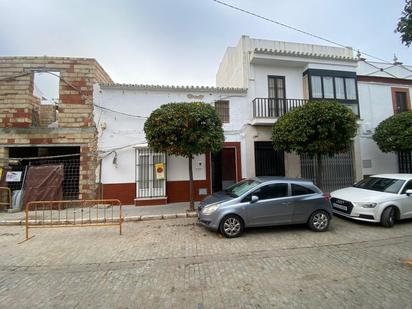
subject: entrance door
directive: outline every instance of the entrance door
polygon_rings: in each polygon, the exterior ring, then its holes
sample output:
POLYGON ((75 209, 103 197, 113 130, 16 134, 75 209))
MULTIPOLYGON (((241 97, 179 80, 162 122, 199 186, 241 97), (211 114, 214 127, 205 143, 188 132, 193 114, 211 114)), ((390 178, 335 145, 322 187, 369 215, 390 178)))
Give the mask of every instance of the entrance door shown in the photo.
POLYGON ((284 156, 284 152, 276 151, 273 147, 272 142, 255 142, 255 176, 285 176, 284 156))
POLYGON ((215 192, 220 191, 237 182, 237 178, 236 171, 236 148, 224 148, 219 152, 212 155, 212 191, 215 192))

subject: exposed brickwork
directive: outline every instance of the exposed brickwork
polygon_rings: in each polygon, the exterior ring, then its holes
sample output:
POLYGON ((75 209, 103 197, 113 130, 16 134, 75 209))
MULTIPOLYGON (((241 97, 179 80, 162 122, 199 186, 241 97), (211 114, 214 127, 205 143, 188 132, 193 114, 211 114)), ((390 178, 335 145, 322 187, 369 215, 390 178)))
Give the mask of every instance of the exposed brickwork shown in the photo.
POLYGON ((56 109, 57 109, 55 105, 49 105, 41 104, 39 110, 39 123, 40 127, 46 127, 57 120, 56 113, 56 109))
MULTIPOLYGON (((96 184, 97 150, 97 133, 93 119, 93 83, 112 83, 111 79, 95 59, 82 58, 46 57, 0 57, 0 145, 4 146, 25 145, 80 145, 80 198, 89 199, 96 197, 97 188, 96 184), (56 105, 40 105, 40 99, 33 95, 34 81, 34 73, 36 71, 49 71, 60 72, 59 95, 58 114, 56 114, 56 105), (46 128, 52 123, 58 119, 58 128, 46 128)), ((0 149, 0 157, 7 157, 6 153, 0 149)))
MULTIPOLYGON (((0 158, 8 158, 9 156, 9 152, 8 148, 4 147, 0 147, 0 158)), ((3 167, 7 165, 7 161, 3 160, 0 160, 0 167, 3 167)))
POLYGON ((59 103, 60 108, 58 117, 59 123, 59 127, 88 127, 93 126, 92 115, 93 107, 92 103, 93 89, 93 84, 98 82, 105 83, 113 82, 107 74, 94 59, 78 58, 44 57, 0 57, 0 127, 29 127, 36 125, 33 121, 33 113, 41 113, 43 108, 40 108, 40 100, 33 95, 34 79, 34 72, 37 70, 47 70, 60 72, 59 103))

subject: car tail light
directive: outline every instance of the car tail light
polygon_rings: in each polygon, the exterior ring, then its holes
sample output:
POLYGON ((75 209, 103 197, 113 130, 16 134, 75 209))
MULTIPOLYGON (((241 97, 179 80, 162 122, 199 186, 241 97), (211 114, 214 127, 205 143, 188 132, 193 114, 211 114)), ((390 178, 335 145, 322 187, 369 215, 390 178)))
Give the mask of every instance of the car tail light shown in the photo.
POLYGON ((330 193, 323 193, 323 198, 328 201, 329 201, 331 197, 330 193))

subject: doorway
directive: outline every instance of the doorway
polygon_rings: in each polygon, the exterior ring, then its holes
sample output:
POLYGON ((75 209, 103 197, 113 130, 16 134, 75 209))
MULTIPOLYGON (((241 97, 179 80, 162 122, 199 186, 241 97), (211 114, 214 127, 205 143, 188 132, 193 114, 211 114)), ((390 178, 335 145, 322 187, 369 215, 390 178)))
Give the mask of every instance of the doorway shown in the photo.
POLYGON ((212 166, 212 192, 220 191, 224 189, 237 182, 236 159, 236 153, 237 149, 234 147, 225 147, 220 151, 216 153, 212 154, 211 158, 212 166))
POLYGON ((273 147, 272 142, 268 141, 269 142, 255 142, 254 146, 255 148, 255 176, 285 176, 284 152, 280 151, 276 151, 273 147))

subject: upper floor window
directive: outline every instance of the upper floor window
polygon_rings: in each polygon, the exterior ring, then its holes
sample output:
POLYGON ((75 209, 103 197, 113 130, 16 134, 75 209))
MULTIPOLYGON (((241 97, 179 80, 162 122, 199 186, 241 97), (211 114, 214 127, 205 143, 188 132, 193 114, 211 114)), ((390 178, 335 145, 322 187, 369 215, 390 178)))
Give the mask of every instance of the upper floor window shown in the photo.
POLYGON ((312 98, 321 99, 326 99, 349 100, 357 100, 356 87, 356 83, 355 78, 350 78, 327 76, 323 76, 311 75, 311 86, 312 98))
POLYGON ((224 123, 228 123, 230 122, 229 105, 229 101, 225 100, 227 101, 220 100, 215 102, 215 109, 220 118, 223 124, 224 123))
POLYGON ((283 99, 287 98, 286 97, 285 92, 285 77, 283 76, 268 76, 268 98, 283 99))
POLYGON ((393 88, 395 87, 391 88, 392 96, 392 101, 393 105, 394 113, 400 113, 405 111, 409 111, 411 110, 410 106, 410 102, 409 89, 407 88, 393 88))
POLYGON ((355 114, 359 115, 358 97, 356 76, 356 72, 327 70, 319 69, 307 69, 302 75, 307 76, 307 86, 309 90, 309 99, 323 99, 336 100, 343 104, 352 110, 355 114))

